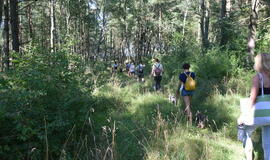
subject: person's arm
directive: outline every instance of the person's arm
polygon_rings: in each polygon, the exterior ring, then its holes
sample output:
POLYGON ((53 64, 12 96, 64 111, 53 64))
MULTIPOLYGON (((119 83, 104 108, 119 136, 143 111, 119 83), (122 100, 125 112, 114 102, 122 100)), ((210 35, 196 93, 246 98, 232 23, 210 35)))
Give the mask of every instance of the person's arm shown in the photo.
POLYGON ((180 79, 177 86, 176 95, 179 95, 180 90, 179 90, 182 84, 181 80, 180 79))
POLYGON ((177 103, 179 98, 180 92, 180 88, 182 84, 182 81, 180 79, 177 86, 176 95, 175 93, 176 101, 176 105, 177 103))
MULTIPOLYGON (((249 107, 245 109, 247 109, 248 112, 249 110, 249 109, 253 107, 253 106, 256 102, 256 97, 257 97, 260 85, 260 81, 259 76, 257 73, 253 78, 252 80, 252 84, 250 92, 250 95, 247 106, 245 107, 249 107)), ((239 125, 243 124, 246 119, 246 117, 242 112, 237 120, 238 125, 239 125)))
POLYGON ((154 72, 155 66, 153 64, 151 72, 151 76, 154 76, 154 72))
POLYGON ((258 74, 257 74, 253 77, 252 84, 252 85, 250 93, 250 98, 249 107, 251 108, 256 102, 256 97, 257 97, 260 85, 260 79, 258 74))

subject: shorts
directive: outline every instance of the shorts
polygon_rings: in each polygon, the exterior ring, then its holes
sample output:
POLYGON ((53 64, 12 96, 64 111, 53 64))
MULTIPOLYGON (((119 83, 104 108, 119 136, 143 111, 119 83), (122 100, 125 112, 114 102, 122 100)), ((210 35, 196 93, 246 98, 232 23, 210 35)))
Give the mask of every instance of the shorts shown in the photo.
POLYGON ((192 96, 194 92, 195 91, 187 91, 183 88, 181 91, 181 96, 192 96))
POLYGON ((138 78, 144 78, 144 73, 140 73, 140 72, 136 75, 138 75, 138 78))

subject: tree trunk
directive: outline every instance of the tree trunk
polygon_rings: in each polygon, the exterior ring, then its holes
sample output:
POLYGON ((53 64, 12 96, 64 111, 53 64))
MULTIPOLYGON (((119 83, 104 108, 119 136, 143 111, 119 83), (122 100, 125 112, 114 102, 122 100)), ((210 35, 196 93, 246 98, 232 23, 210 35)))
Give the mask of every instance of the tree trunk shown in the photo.
POLYGON ((0 26, 2 23, 2 19, 3 7, 4 1, 2 0, 0 0, 0 26))
POLYGON ((258 18, 258 8, 259 0, 252 0, 251 5, 251 12, 250 19, 249 30, 248 45, 247 43, 248 51, 248 57, 247 61, 249 65, 253 60, 255 47, 256 37, 257 22, 258 18))
POLYGON ((203 48, 208 48, 209 44, 208 36, 209 32, 209 4, 208 0, 202 0, 200 1, 201 5, 200 3, 201 11, 201 19, 200 23, 201 33, 202 44, 203 48))
POLYGON ((33 29, 32 16, 32 8, 30 4, 27 9, 27 12, 28 24, 30 37, 31 41, 34 37, 33 29))
POLYGON ((19 29, 18 12, 18 0, 10 0, 10 17, 11 17, 10 21, 11 25, 12 39, 12 47, 13 51, 19 52, 19 29))
POLYGON ((5 0, 4 9, 4 14, 5 18, 4 23, 4 30, 3 34, 4 40, 4 51, 3 62, 3 66, 5 70, 8 69, 9 69, 9 62, 10 64, 9 57, 9 0, 5 0))
POLYGON ((55 52, 55 0, 50 0, 50 18, 51 22, 50 37, 50 42, 51 52, 55 52))
MULTIPOLYGON (((2 0, 0 0, 0 27, 2 24, 2 17, 3 9, 4 1, 2 0)), ((2 51, 2 46, 0 46, 0 61, 1 63, 2 61, 2 59, 3 55, 1 55, 2 51)), ((0 66, 1 66, 0 70, 1 69, 2 71, 2 63, 1 64, 0 66)))
POLYGON ((187 0, 186 3, 187 4, 184 16, 183 24, 183 28, 182 32, 183 38, 185 34, 185 30, 186 20, 189 8, 189 0, 187 0))
POLYGON ((162 31, 161 27, 162 25, 162 9, 159 3, 158 7, 159 5, 159 24, 158 39, 159 49, 159 53, 163 52, 162 51, 162 39, 161 41, 162 37, 161 38, 162 34, 161 36, 162 32, 161 34, 162 31))
POLYGON ((227 21, 229 9, 228 7, 230 4, 230 2, 227 2, 230 0, 222 0, 221 3, 221 16, 220 20, 221 18, 220 23, 220 46, 224 46, 226 45, 228 41, 227 30, 228 29, 227 26, 227 21))

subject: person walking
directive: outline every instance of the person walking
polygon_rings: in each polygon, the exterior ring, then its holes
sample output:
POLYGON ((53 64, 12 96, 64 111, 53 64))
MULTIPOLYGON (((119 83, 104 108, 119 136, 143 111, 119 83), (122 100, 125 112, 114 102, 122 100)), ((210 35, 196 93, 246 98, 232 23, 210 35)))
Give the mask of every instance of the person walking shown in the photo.
POLYGON ((131 62, 126 62, 125 66, 127 74, 128 72, 129 74, 130 63, 131 62))
POLYGON ((156 59, 153 59, 154 65, 153 63, 151 74, 154 78, 155 83, 154 86, 155 91, 159 91, 161 88, 161 84, 162 76, 164 71, 163 66, 160 62, 158 58, 154 58, 156 59))
POLYGON ((111 69, 112 67, 112 73, 116 73, 118 69, 118 64, 115 60, 114 63, 113 62, 111 69))
POLYGON ((136 68, 137 74, 137 81, 140 82, 144 82, 144 69, 145 65, 140 61, 136 68))
POLYGON ((191 102, 192 96, 194 92, 195 88, 189 88, 191 87, 187 85, 190 85, 188 81, 190 81, 190 79, 194 81, 195 77, 195 73, 190 71, 190 64, 188 63, 184 63, 182 67, 183 67, 183 71, 179 76, 179 82, 177 87, 176 96, 177 100, 179 98, 179 94, 181 91, 181 95, 183 98, 184 103, 185 107, 184 112, 187 116, 190 123, 191 125, 192 123, 192 119, 191 102))
POLYGON ((129 71, 128 74, 130 77, 134 77, 135 73, 135 66, 134 62, 131 62, 129 67, 129 71))
POLYGON ((252 115, 255 109, 255 116, 253 120, 254 125, 249 125, 247 121, 248 117, 241 115, 238 119, 238 124, 244 127, 244 132, 243 143, 245 148, 246 160, 253 160, 253 146, 251 136, 256 127, 262 127, 262 145, 264 153, 264 160, 270 160, 270 126, 269 122, 270 112, 270 75, 270 54, 266 53, 261 53, 256 56, 254 60, 255 60, 254 69, 257 73, 253 76, 252 81, 252 85, 250 91, 250 96, 246 107, 247 111, 251 113, 250 115, 252 115), (256 113, 256 109, 255 104, 260 102, 260 109, 264 108, 256 113))

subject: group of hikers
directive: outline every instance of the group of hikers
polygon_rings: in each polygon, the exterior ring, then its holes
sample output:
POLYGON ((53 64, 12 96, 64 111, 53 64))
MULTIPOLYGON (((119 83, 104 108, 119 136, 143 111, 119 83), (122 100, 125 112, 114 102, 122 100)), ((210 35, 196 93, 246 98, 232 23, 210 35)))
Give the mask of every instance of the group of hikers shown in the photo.
MULTIPOLYGON (((142 82, 144 82, 144 74, 145 65, 144 65, 141 60, 137 65, 133 61, 129 62, 126 62, 125 65, 125 69, 128 74, 129 77, 133 77, 137 76, 137 81, 142 82)), ((154 77, 154 79, 155 83, 153 87, 155 91, 159 91, 161 88, 161 84, 162 76, 164 71, 163 66, 160 62, 158 58, 156 58, 152 60, 153 64, 152 68, 151 73, 150 75, 154 77)), ((119 66, 119 65, 115 60, 113 65, 112 63, 112 73, 116 73, 119 70, 121 72, 123 71, 122 66, 119 66)))
MULTIPOLYGON (((183 71, 179 76, 179 81, 177 87, 175 96, 176 100, 176 104, 179 98, 180 92, 183 99, 185 106, 184 112, 187 116, 190 123, 192 123, 192 119, 191 104, 191 98, 195 89, 195 73, 190 71, 190 64, 188 63, 184 63, 182 67, 183 67, 183 71)), ((152 61, 153 65, 152 66, 150 75, 154 78, 154 83, 153 87, 155 91, 160 91, 161 89, 161 85, 162 77, 164 72, 164 68, 159 59, 155 57, 152 61)), ((133 76, 137 75, 137 81, 142 82, 144 82, 144 73, 145 65, 140 61, 136 66, 133 61, 125 63, 125 67, 126 71, 130 77, 135 77, 133 76)), ((115 61, 112 67, 112 71, 115 72, 117 71, 119 66, 115 61)), ((122 69, 119 70, 122 71, 122 69)))
MULTIPOLYGON (((246 160, 253 160, 253 149, 252 140, 251 136, 255 129, 259 127, 262 128, 262 145, 264 153, 264 160, 270 160, 270 53, 263 53, 262 54, 258 54, 255 58, 254 68, 257 73, 252 80, 252 85, 248 102, 244 107, 247 111, 246 114, 242 113, 238 119, 238 137, 243 143, 244 148, 245 152, 246 160), (252 119, 252 121, 248 121, 247 119, 252 119)), ((182 67, 183 68, 183 72, 179 74, 179 81, 177 86, 175 95, 176 99, 176 105, 180 95, 181 95, 185 105, 184 112, 187 117, 189 122, 192 123, 193 118, 191 108, 191 99, 193 94, 195 90, 195 73, 190 71, 190 64, 184 63, 182 67)), ((161 83, 162 77, 164 73, 164 69, 158 58, 153 59, 153 63, 151 71, 151 75, 155 81, 154 86, 155 91, 159 91, 161 88, 161 83)), ((134 76, 137 72, 138 80, 144 81, 144 70, 145 66, 140 62, 136 67, 134 62, 126 63, 126 70, 129 76, 134 76)), ((117 69, 118 66, 115 62, 114 69, 117 69)))
MULTIPOLYGON (((125 70, 128 74, 129 77, 135 77, 137 74, 137 81, 142 82, 144 82, 144 71, 145 65, 140 61, 136 66, 133 61, 131 62, 126 62, 125 65, 125 70)), ((120 72, 123 72, 123 69, 124 67, 120 65, 119 67, 119 65, 115 60, 113 65, 112 63, 112 73, 116 73, 119 69, 120 72)))

